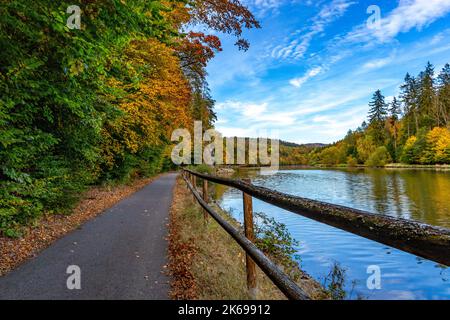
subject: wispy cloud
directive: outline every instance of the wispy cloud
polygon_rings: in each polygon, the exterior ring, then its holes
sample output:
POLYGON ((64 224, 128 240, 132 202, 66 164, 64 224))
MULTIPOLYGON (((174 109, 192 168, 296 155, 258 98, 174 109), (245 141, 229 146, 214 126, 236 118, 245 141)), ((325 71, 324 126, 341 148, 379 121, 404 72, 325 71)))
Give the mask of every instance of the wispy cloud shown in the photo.
POLYGON ((319 66, 309 70, 304 76, 297 78, 291 79, 289 83, 295 87, 300 88, 305 82, 321 73, 322 69, 323 68, 319 66))
POLYGON ((245 5, 249 7, 254 13, 255 11, 257 16, 263 16, 269 13, 270 12, 276 12, 278 8, 287 3, 294 1, 295 0, 242 0, 241 2, 245 5))
POLYGON ((314 37, 325 31, 326 26, 330 24, 339 18, 342 17, 349 7, 355 3, 354 1, 344 0, 333 0, 332 2, 322 7, 318 14, 311 19, 310 26, 303 33, 300 29, 293 33, 292 38, 287 44, 278 46, 272 49, 271 54, 272 58, 282 59, 291 58, 298 59, 304 56, 305 53, 308 49, 314 37))
POLYGON ((362 71, 370 71, 377 70, 386 66, 394 62, 396 55, 394 51, 392 54, 387 57, 372 59, 363 64, 361 72, 362 71))

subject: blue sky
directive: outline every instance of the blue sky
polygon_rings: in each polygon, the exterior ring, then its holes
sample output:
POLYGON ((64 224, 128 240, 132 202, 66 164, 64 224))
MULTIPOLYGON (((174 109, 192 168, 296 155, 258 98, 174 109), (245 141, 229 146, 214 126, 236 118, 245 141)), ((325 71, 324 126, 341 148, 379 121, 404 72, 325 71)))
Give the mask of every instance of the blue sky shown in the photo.
POLYGON ((208 80, 216 106, 218 117, 216 128, 227 136, 275 136, 285 140, 300 143, 322 142, 327 143, 339 140, 348 130, 357 128, 366 118, 369 100, 375 90, 380 88, 389 101, 396 93, 406 73, 418 74, 429 60, 440 70, 446 62, 450 62, 450 0, 402 0, 398 1, 362 0, 243 0, 257 16, 262 25, 262 29, 245 32, 245 37, 251 41, 251 49, 246 52, 239 51, 233 45, 235 38, 221 35, 224 51, 218 54, 208 67, 208 80), (371 15, 366 12, 370 5, 376 5, 380 8, 381 18, 379 25, 368 28, 367 21, 371 15))

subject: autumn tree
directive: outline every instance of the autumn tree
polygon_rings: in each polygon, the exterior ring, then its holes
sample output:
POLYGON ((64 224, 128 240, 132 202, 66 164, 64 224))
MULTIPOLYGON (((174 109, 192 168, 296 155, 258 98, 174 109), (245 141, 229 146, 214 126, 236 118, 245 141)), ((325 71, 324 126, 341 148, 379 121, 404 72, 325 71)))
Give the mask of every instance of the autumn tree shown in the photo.
POLYGON ((421 163, 426 164, 434 164, 432 163, 443 164, 450 163, 450 130, 446 128, 436 127, 428 132, 426 136, 426 146, 421 155, 420 158, 421 163))
POLYGON ((258 22, 246 6, 237 0, 192 0, 187 7, 182 8, 178 7, 175 22, 179 27, 188 24, 200 25, 206 27, 206 32, 189 32, 175 44, 180 60, 182 70, 189 81, 193 92, 193 98, 191 107, 194 115, 203 122, 205 128, 211 127, 216 117, 213 109, 214 101, 210 95, 208 85, 206 81, 206 68, 207 64, 216 54, 222 50, 219 36, 206 34, 209 31, 230 34, 236 37, 236 45, 243 50, 247 50, 249 46, 249 42, 241 37, 244 29, 259 28, 260 26, 258 22))
POLYGON ((242 38, 242 33, 244 29, 260 28, 260 25, 254 16, 246 6, 239 0, 193 0, 191 11, 193 24, 194 23, 206 25, 209 29, 233 35, 237 38, 236 45, 242 50, 247 50, 249 47, 249 43, 246 39, 242 38))
POLYGON ((206 81, 206 67, 208 62, 214 57, 216 53, 222 50, 220 41, 217 36, 207 35, 201 33, 191 32, 176 45, 177 54, 180 60, 180 66, 189 82, 193 92, 191 104, 192 113, 196 120, 201 120, 205 128, 211 127, 216 118, 213 108, 214 102, 210 95, 208 85, 206 81))

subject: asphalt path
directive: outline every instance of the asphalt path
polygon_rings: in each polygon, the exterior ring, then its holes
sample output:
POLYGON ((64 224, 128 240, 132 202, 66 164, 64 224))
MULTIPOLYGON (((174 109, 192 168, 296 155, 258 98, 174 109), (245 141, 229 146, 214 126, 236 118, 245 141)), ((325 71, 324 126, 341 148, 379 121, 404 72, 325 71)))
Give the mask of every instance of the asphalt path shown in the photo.
POLYGON ((172 192, 177 175, 172 173, 162 176, 145 187, 117 204, 100 215, 84 224, 78 229, 58 240, 35 257, 4 276, 0 278, 0 299, 109 299, 168 299, 169 279, 164 273, 164 267, 167 263, 167 232, 168 214, 172 200, 172 192))

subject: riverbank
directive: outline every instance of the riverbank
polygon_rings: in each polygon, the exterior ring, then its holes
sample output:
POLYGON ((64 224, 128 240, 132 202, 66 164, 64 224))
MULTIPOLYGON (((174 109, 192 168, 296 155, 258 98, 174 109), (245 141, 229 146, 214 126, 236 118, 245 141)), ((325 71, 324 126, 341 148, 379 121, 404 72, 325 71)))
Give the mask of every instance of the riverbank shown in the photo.
MULTIPOLYGON (((194 201, 183 180, 179 178, 175 187, 169 227, 169 272, 172 278, 171 285, 171 298, 176 299, 210 299, 217 300, 250 299, 246 288, 245 253, 235 241, 211 218, 205 223, 202 210, 194 201)), ((278 300, 285 299, 284 295, 277 289, 258 267, 258 299, 273 299, 278 300)), ((298 283, 307 293, 316 299, 327 297, 325 290, 314 280, 302 271, 298 283)), ((223 217, 238 228, 238 222, 221 211, 219 207, 214 205, 215 210, 222 213, 223 217)))
MULTIPOLYGON (((346 164, 334 165, 325 165, 321 164, 311 165, 280 165, 279 168, 280 170, 301 169, 308 169, 327 168, 331 169, 354 168, 359 169, 357 168, 365 169, 363 168, 373 169, 377 168, 378 169, 424 169, 442 171, 450 171, 450 164, 434 165, 407 164, 399 163, 391 163, 383 166, 378 167, 374 167, 361 164, 360 165, 350 166, 346 164)), ((260 169, 264 167, 252 166, 231 166, 234 170, 245 169, 260 169)))

